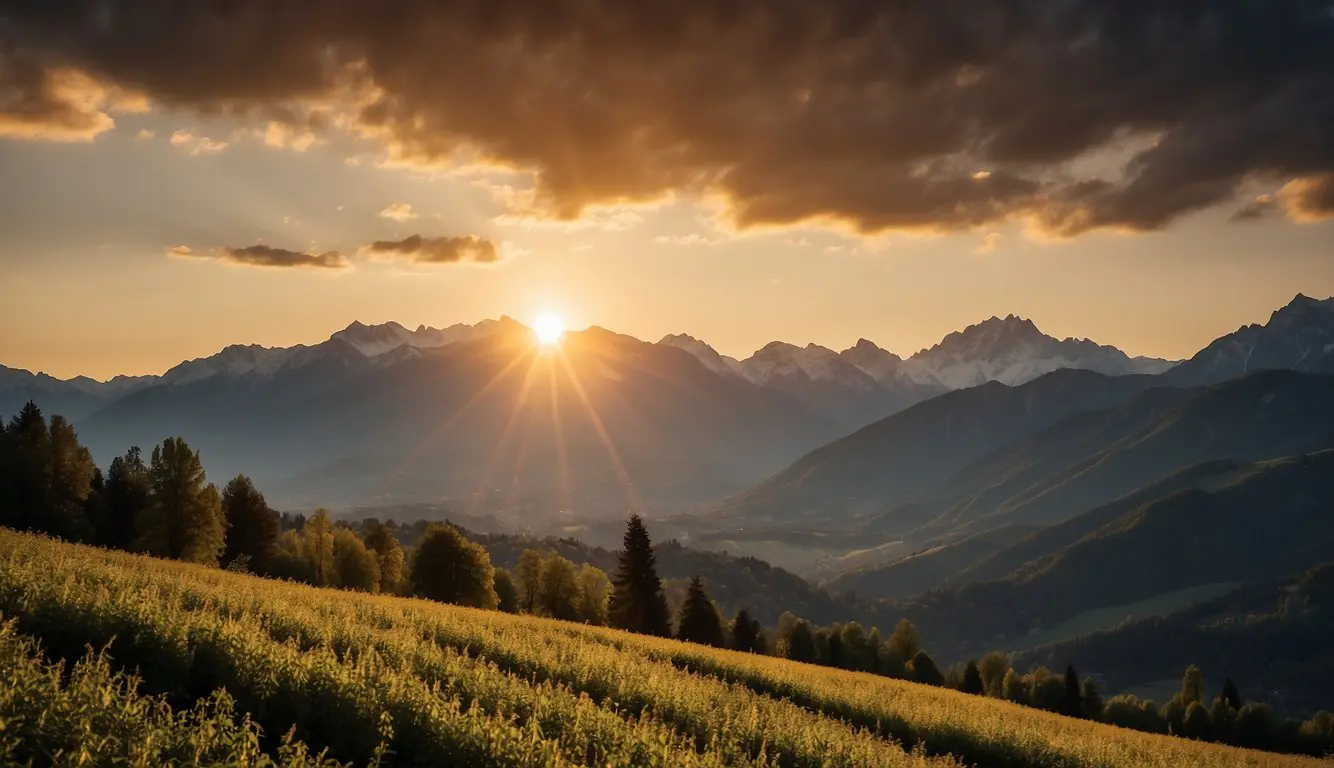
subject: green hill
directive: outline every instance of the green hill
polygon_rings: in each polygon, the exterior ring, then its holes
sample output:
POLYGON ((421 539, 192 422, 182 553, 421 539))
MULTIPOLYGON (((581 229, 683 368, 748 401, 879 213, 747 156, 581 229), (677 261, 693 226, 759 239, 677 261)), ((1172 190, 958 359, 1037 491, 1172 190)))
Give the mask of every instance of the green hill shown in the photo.
POLYGON ((127 762, 160 745, 91 736, 128 721, 142 726, 116 735, 172 733, 172 750, 200 749, 182 762, 261 762, 261 756, 282 757, 285 765, 311 764, 306 748, 354 764, 508 766, 534 765, 1017 766, 1315 766, 1317 761, 1133 732, 943 689, 562 622, 460 608, 417 600, 336 592, 0 532, 0 614, 14 622, 0 633, 0 660, 10 692, 0 698, 5 762, 50 763, 57 746, 86 763, 127 762), (103 648, 110 667, 86 665, 70 680, 43 667, 32 645, 14 633, 36 640, 52 659, 82 659, 88 647, 103 648), (139 689, 111 678, 114 668, 138 672, 139 689), (50 730, 45 724, 73 722, 89 726, 50 730))

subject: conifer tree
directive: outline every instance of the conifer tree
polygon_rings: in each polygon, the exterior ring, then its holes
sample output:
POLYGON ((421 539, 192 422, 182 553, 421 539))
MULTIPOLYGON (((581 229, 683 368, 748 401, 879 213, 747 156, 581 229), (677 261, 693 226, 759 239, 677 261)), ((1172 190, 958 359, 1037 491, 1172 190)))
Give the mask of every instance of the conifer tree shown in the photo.
POLYGON ((721 648, 725 641, 721 618, 706 591, 699 576, 692 576, 680 612, 677 634, 678 639, 721 648))
POLYGON ((203 564, 216 565, 224 547, 225 526, 220 495, 215 485, 206 483, 206 475, 198 454, 179 438, 169 438, 154 448, 149 469, 150 495, 148 506, 139 517, 142 548, 154 555, 203 564))
POLYGON ((81 445, 72 426, 63 416, 53 415, 50 420, 49 435, 50 441, 46 464, 47 492, 48 507, 38 529, 75 541, 88 541, 94 539, 94 531, 85 513, 85 502, 89 495, 96 466, 88 449, 81 445))
POLYGON ((923 650, 918 650, 909 664, 911 678, 917 682, 929 685, 938 686, 943 685, 945 677, 932 657, 923 650))
POLYGON ((751 619, 745 608, 738 610, 732 624, 731 643, 730 647, 734 650, 745 652, 757 652, 758 624, 751 619))
POLYGON ((11 454, 6 462, 9 503, 1 524, 21 530, 40 530, 40 522, 49 506, 49 484, 47 477, 51 440, 45 417, 35 403, 29 401, 11 421, 7 434, 7 452, 11 454))
POLYGON ((670 613, 656 568, 656 560, 648 533, 642 519, 636 513, 629 520, 618 562, 609 611, 610 621, 613 626, 635 632, 665 637, 670 635, 669 619, 670 613))
POLYGON ((223 488, 222 505, 227 525, 225 544, 221 565, 225 568, 238 558, 244 556, 248 561, 248 571, 259 574, 267 574, 271 565, 279 526, 278 516, 268 505, 265 499, 246 475, 238 475, 223 488))
POLYGON ((105 504, 104 525, 99 534, 99 540, 103 545, 128 551, 134 546, 139 517, 147 507, 151 488, 149 473, 138 446, 133 446, 123 455, 112 459, 105 480, 105 504))
POLYGON ((1243 705, 1243 700, 1236 685, 1231 678, 1227 678, 1222 688, 1220 696, 1228 706, 1235 710, 1239 711, 1243 705))
POLYGON ((797 619, 793 624, 790 630, 781 640, 781 655, 791 660, 811 663, 818 662, 818 654, 814 634, 809 623, 803 619, 797 619))
POLYGON ((1081 697, 1084 716, 1092 720, 1101 720, 1105 707, 1105 703, 1092 678, 1087 676, 1083 681, 1081 689, 1081 697))
POLYGON ((985 688, 981 672, 976 661, 971 659, 967 663, 964 673, 961 689, 963 692, 976 695, 981 695, 985 693, 985 688))
POLYGON ((1061 713, 1073 717, 1079 717, 1083 715, 1083 707, 1081 683, 1073 666, 1068 663, 1064 678, 1064 694, 1061 701, 1061 713))

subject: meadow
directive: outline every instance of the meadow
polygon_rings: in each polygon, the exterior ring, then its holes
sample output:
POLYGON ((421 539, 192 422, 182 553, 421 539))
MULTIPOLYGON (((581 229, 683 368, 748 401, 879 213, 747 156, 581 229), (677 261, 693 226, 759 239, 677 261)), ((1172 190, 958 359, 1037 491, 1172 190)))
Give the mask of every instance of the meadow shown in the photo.
POLYGON ((1316 766, 1320 761, 1130 731, 936 687, 576 624, 401 598, 326 590, 0 530, 0 660, 11 691, 0 697, 0 746, 5 764, 172 764, 308 765, 326 762, 361 765, 910 766, 1316 766))

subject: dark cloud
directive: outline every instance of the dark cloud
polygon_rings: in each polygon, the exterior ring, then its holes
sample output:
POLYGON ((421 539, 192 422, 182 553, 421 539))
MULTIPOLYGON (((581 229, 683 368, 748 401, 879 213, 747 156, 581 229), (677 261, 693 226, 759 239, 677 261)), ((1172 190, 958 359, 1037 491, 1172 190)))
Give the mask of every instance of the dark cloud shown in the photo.
POLYGON ((1269 217, 1277 213, 1279 209, 1273 196, 1268 194, 1261 194, 1238 210, 1230 217, 1230 221, 1237 222, 1254 221, 1269 217))
POLYGON ((222 248, 217 253, 217 258, 232 263, 250 266, 288 268, 346 269, 349 265, 348 259, 337 251, 328 251, 316 253, 295 251, 260 244, 239 248, 222 248))
POLYGON ((495 244, 486 239, 471 235, 456 237, 423 237, 419 235, 413 235, 397 241, 376 241, 361 248, 361 254, 377 258, 403 259, 414 262, 439 264, 463 262, 490 263, 500 260, 495 244))
MULTIPOLYGON (((1140 0, 920 0, 892 3, 863 0, 736 0, 682 4, 665 0, 460 0, 456 2, 269 0, 161 4, 153 0, 53 0, 0 10, 0 39, 14 39, 48 66, 76 67, 98 80, 141 91, 166 108, 228 113, 315 130, 343 124, 383 142, 394 162, 445 163, 461 150, 537 172, 535 204, 546 215, 574 219, 589 205, 655 199, 675 190, 720 195, 741 227, 831 218, 861 231, 971 228, 1022 217, 1049 234, 1071 236, 1093 229, 1151 230, 1167 226, 1186 213, 1230 202, 1250 179, 1321 179, 1334 172, 1334 13, 1329 0, 1184 0, 1170 4, 1140 0), (1098 154, 1127 141, 1139 148, 1127 157, 1098 154)), ((1318 191, 1294 198, 1328 211, 1318 191)))

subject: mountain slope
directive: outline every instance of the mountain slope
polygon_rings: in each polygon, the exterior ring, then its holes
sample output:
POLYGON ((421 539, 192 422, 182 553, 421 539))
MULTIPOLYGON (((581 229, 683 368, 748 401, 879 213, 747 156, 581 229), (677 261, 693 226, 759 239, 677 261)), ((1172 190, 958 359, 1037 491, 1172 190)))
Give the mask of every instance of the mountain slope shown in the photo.
POLYGON ((106 382, 101 382, 82 376, 67 380, 58 379, 47 374, 0 366, 0 419, 7 420, 30 401, 36 402, 46 414, 61 414, 72 420, 80 419, 115 399, 152 383, 155 377, 143 376, 118 376, 106 382))
MULTIPOLYGON (((1089 371, 1069 369, 1056 371, 1014 388, 995 382, 944 394, 872 424, 804 456, 788 468, 740 494, 723 500, 711 511, 732 517, 756 520, 823 520, 836 524, 847 524, 851 518, 871 515, 938 494, 958 469, 998 448, 1037 431, 1070 414, 1114 405, 1154 385, 1152 376, 1107 376, 1089 371)), ((880 520, 881 530, 909 531, 935 516, 936 509, 906 509, 900 520, 880 520)))
POLYGON ((1169 376, 1177 384, 1196 384, 1217 382, 1253 371, 1270 369, 1311 370, 1328 370, 1331 355, 1334 351, 1334 298, 1317 300, 1298 294, 1289 304, 1273 312, 1268 323, 1243 326, 1233 333, 1220 337, 1189 359, 1172 370, 1169 376))
POLYGON ((954 653, 967 654, 993 647, 1022 648, 1029 630, 1050 626, 1101 607, 1122 606, 1193 586, 1269 579, 1322 562, 1334 551, 1334 515, 1328 514, 1334 494, 1334 449, 1311 454, 1248 465, 1203 487, 1182 490, 1138 508, 1105 525, 1053 555, 1025 565, 1006 578, 933 593, 896 604, 892 610, 913 620, 927 636, 942 638, 954 653))

